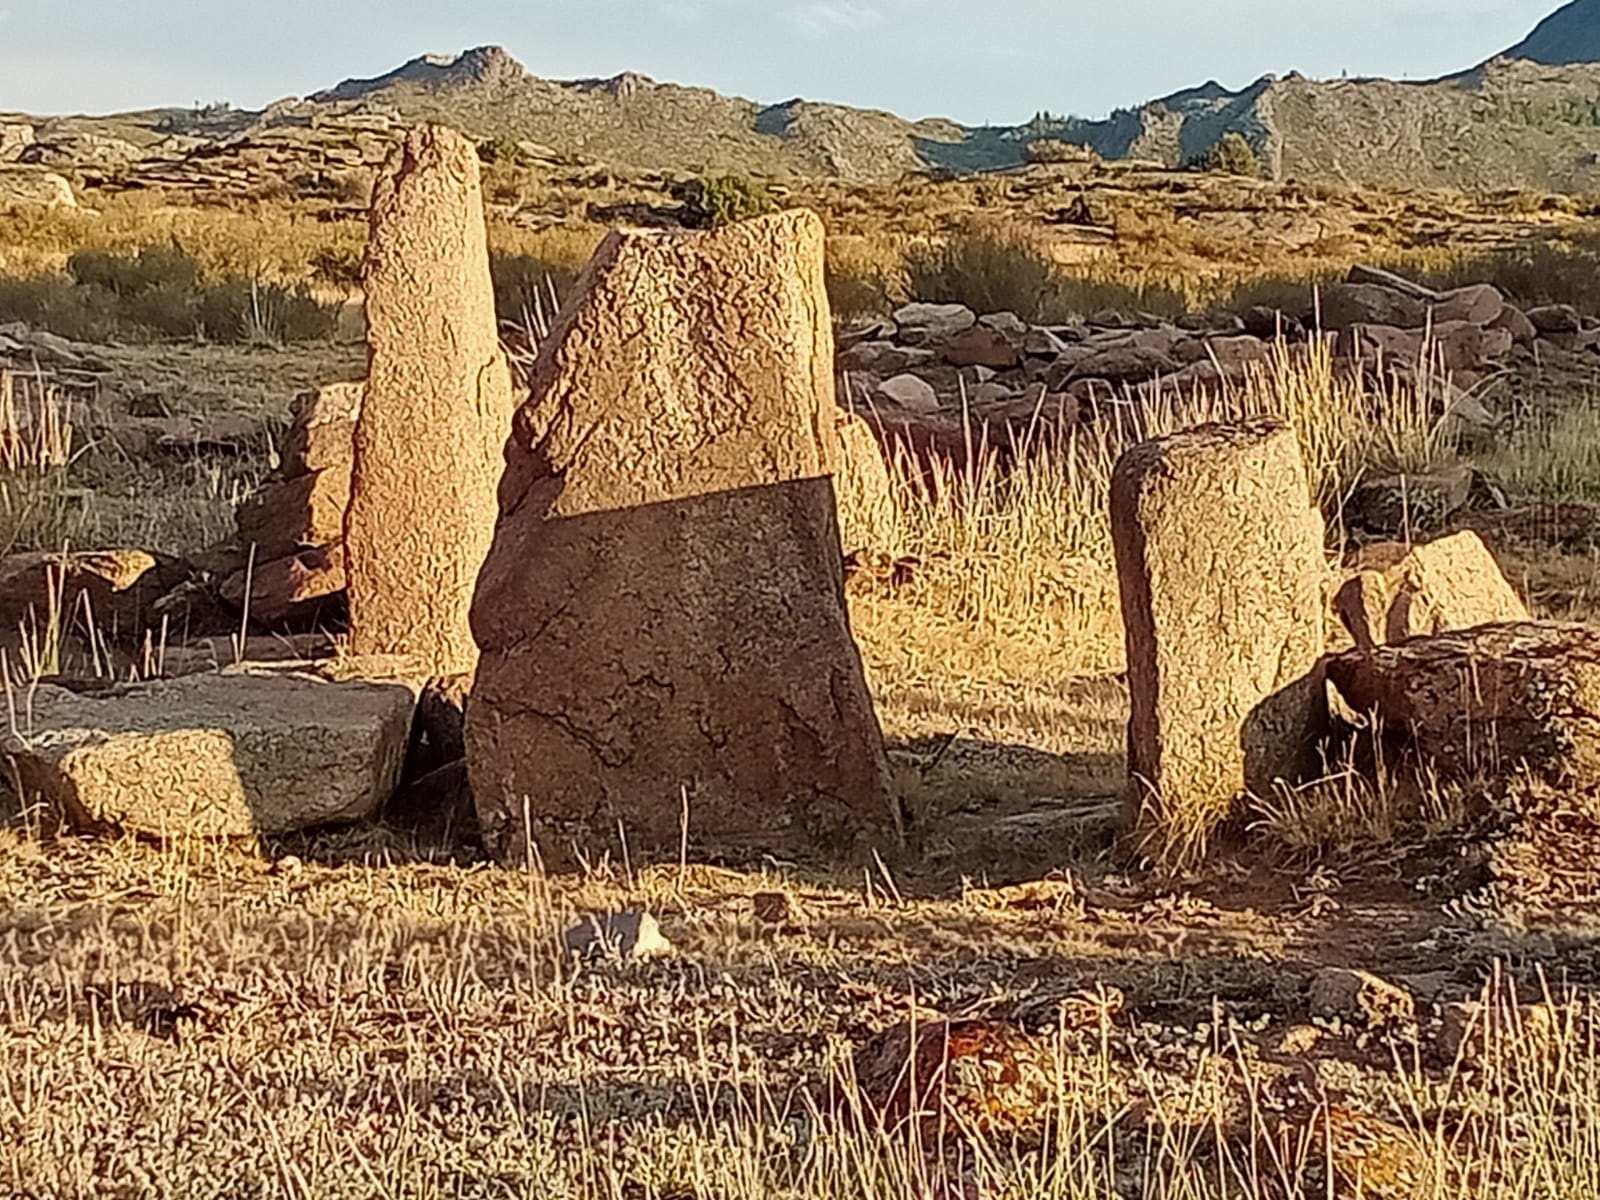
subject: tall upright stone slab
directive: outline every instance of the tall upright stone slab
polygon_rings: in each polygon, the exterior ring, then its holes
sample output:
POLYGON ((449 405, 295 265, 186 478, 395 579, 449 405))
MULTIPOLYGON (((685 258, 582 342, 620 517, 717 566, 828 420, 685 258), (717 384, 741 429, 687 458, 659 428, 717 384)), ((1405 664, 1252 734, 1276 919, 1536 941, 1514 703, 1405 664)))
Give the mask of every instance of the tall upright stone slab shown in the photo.
POLYGON ((704 234, 613 233, 596 253, 541 351, 529 400, 515 416, 500 499, 501 519, 472 612, 481 654, 466 730, 469 772, 486 842, 502 859, 520 862, 532 841, 547 864, 606 853, 677 856, 684 831, 691 851, 790 852, 890 841, 895 823, 882 738, 846 613, 832 474, 836 451, 830 318, 823 282, 823 226, 810 212, 787 212, 704 234))
POLYGON ((375 189, 365 273, 370 367, 355 434, 351 495, 345 527, 352 650, 359 654, 404 654, 444 675, 470 670, 477 658, 468 617, 475 581, 492 540, 496 513, 495 494, 513 407, 509 375, 499 344, 476 149, 466 138, 446 128, 428 126, 410 131, 390 159, 375 189))
POLYGON ((1258 418, 1237 424, 1204 426, 1134 446, 1117 463, 1112 482, 1111 513, 1124 620, 1131 705, 1129 740, 1130 818, 1158 857, 1181 862, 1199 855, 1245 794, 1268 795, 1275 779, 1294 779, 1313 763, 1325 705, 1320 673, 1326 569, 1321 515, 1312 502, 1296 436, 1276 419, 1258 418))

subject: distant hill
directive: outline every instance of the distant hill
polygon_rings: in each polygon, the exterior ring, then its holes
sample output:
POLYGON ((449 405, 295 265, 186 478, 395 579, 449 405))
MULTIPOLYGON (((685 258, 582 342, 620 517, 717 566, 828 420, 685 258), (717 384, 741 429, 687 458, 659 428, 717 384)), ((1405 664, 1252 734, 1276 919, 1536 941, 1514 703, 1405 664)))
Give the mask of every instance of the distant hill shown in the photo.
POLYGON ((554 81, 533 75, 500 47, 480 47, 455 56, 422 56, 374 79, 351 79, 309 97, 278 102, 261 112, 161 110, 101 118, 36 118, 0 114, 0 159, 77 171, 85 180, 129 178, 153 185, 198 178, 222 188, 244 188, 268 169, 293 180, 295 162, 310 158, 314 183, 345 169, 381 163, 396 127, 423 119, 448 122, 479 138, 515 142, 531 160, 676 175, 738 171, 772 176, 882 181, 915 172, 998 172, 1023 165, 1035 140, 1057 140, 1088 148, 1109 159, 1138 159, 1176 168, 1197 159, 1228 133, 1241 134, 1255 149, 1266 175, 1281 180, 1491 190, 1600 191, 1600 0, 1573 0, 1507 53, 1459 75, 1427 82, 1267 76, 1236 92, 1213 81, 1100 119, 1038 117, 1023 125, 970 127, 943 120, 910 121, 890 113, 796 99, 772 105, 628 73, 601 80, 554 81))
POLYGON ((1600 62, 1600 0, 1573 0, 1536 26, 1527 39, 1506 51, 1504 57, 1522 59, 1549 65, 1600 62))

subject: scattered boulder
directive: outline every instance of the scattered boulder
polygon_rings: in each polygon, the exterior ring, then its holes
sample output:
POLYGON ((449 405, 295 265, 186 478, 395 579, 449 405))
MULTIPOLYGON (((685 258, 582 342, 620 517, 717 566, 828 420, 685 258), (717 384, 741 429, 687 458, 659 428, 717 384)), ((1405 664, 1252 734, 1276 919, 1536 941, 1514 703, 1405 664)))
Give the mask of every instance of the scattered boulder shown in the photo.
POLYGON ((1175 373, 1179 366, 1170 355, 1160 350, 1130 346, 1124 346, 1105 350, 1087 357, 1076 363, 1067 379, 1099 379, 1117 387, 1145 382, 1157 376, 1175 373))
POLYGON ((949 341, 953 336, 976 325, 978 317, 971 309, 959 304, 912 303, 901 308, 892 315, 901 341, 910 346, 939 345, 949 341))
POLYGON ((1435 326, 1453 322, 1465 322, 1480 326, 1489 325, 1500 317, 1506 306, 1503 294, 1492 285, 1484 283, 1467 286, 1439 294, 1431 305, 1431 317, 1435 326))
POLYGON ((322 618, 343 616, 346 581, 343 543, 305 548, 289 556, 237 570, 223 580, 219 590, 220 599, 257 625, 273 628, 331 623, 322 618))
POLYGON ((1504 330, 1511 334, 1515 345, 1530 346, 1537 340, 1539 331, 1523 311, 1510 304, 1506 304, 1496 318, 1489 323, 1489 328, 1504 330))
POLYGON ((897 838, 886 752, 844 606, 843 565, 834 501, 833 374, 820 219, 799 209, 694 235, 615 232, 602 245, 539 354, 528 401, 516 416, 501 493, 501 520, 473 604, 473 627, 483 651, 466 723, 469 768, 485 844, 505 862, 525 861, 530 833, 547 865, 608 852, 621 828, 631 855, 679 854, 685 819, 692 853, 717 847, 786 853, 892 844, 897 838))
POLYGON ((477 577, 493 536, 496 516, 495 494, 512 407, 510 375, 499 344, 476 147, 470 139, 439 125, 410 130, 376 183, 365 275, 370 370, 355 432, 349 508, 344 521, 351 647, 356 654, 402 654, 422 658, 439 674, 471 669, 478 653, 467 618, 477 577))
POLYGON ((944 356, 947 362, 958 367, 971 366, 986 367, 997 371, 1008 370, 1018 365, 1022 357, 1022 351, 1013 336, 999 330, 980 325, 953 335, 945 344, 944 356))
POLYGON ((269 482, 238 507, 235 514, 236 535, 239 545, 248 552, 253 548, 256 563, 264 564, 295 556, 303 549, 321 547, 341 541, 351 490, 351 469, 349 461, 293 478, 269 482))
POLYGON ((1558 304, 1527 309, 1525 316, 1539 334, 1576 334, 1582 331, 1583 325, 1582 317, 1575 307, 1563 304, 1558 304))
POLYGON ((1355 573, 1343 583, 1336 597, 1336 609, 1357 646, 1365 648, 1484 624, 1525 621, 1532 618, 1479 536, 1468 530, 1435 541, 1409 546, 1398 543, 1378 543, 1362 548, 1353 564, 1355 573))
POLYGON ((939 357, 933 350, 898 345, 889 341, 869 341, 856 344, 840 352, 836 365, 841 372, 864 373, 882 377, 892 376, 930 365, 939 357))
POLYGON ((941 406, 937 392, 932 385, 917 375, 907 373, 896 376, 879 384, 875 392, 876 397, 909 412, 927 414, 936 412, 941 406))
POLYGON ((43 802, 71 828, 86 832, 118 831, 160 838, 237 837, 282 833, 370 816, 385 802, 397 782, 410 733, 416 691, 398 682, 333 682, 307 674, 227 672, 113 687, 93 697, 46 685, 35 688, 26 716, 0 737, 0 745, 13 762, 25 802, 43 802))
POLYGON ((160 622, 154 611, 155 604, 181 583, 187 573, 180 562, 132 548, 91 552, 11 554, 0 559, 0 643, 16 650, 16 640, 25 628, 42 636, 54 613, 62 627, 92 628, 100 640, 134 640, 160 622))
POLYGON ((1355 489, 1345 507, 1346 520, 1352 527, 1374 534, 1411 540, 1445 528, 1451 517, 1466 506, 1471 496, 1475 480, 1473 470, 1462 464, 1450 464, 1428 472, 1381 477, 1365 481, 1355 489))
POLYGON ((1600 712, 1600 630, 1584 626, 1537 622, 1487 625, 1416 638, 1398 644, 1351 650, 1328 660, 1328 676, 1355 713, 1376 715, 1383 735, 1415 753, 1421 763, 1454 778, 1483 771, 1506 772, 1524 767, 1556 786, 1586 786, 1600 781, 1600 726, 1590 714, 1600 712))
POLYGON ((46 210, 77 209, 78 203, 73 188, 66 178, 54 172, 8 167, 0 170, 0 209, 32 209, 41 208, 46 210))
POLYGON ((353 457, 355 434, 365 392, 364 380, 329 384, 297 396, 290 430, 284 440, 280 470, 283 477, 292 478, 350 464, 353 457))
POLYGON ((1356 325, 1374 325, 1413 329, 1423 326, 1428 318, 1428 305, 1423 301, 1395 290, 1377 285, 1344 283, 1332 285, 1322 290, 1319 297, 1318 324, 1323 330, 1342 331, 1356 325))
POLYGON ((1132 711, 1129 740, 1132 817, 1140 831, 1180 859, 1201 849, 1246 792, 1265 796, 1275 780, 1298 778, 1323 726, 1319 664, 1322 653, 1325 570, 1322 519, 1311 498, 1295 434, 1276 419, 1259 418, 1233 425, 1208 425, 1138 445, 1118 460, 1112 480, 1111 513, 1125 628, 1132 711))
POLYGON ((1318 971, 1311 981, 1308 999, 1313 1015, 1353 1023, 1370 1028, 1378 1028, 1412 1020, 1415 1016, 1415 1001, 1408 991, 1366 971, 1331 967, 1318 971))

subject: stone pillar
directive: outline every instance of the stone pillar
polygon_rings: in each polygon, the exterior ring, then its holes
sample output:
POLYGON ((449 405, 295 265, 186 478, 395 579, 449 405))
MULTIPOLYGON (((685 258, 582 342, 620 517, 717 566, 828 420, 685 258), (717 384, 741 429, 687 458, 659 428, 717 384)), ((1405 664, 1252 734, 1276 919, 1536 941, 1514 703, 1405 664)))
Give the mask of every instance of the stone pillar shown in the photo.
POLYGON ((832 478, 836 453, 831 324, 823 280, 823 228, 813 213, 789 212, 702 234, 613 233, 587 268, 540 353, 529 400, 516 415, 501 498, 501 520, 474 605, 473 626, 483 653, 467 718, 468 766, 485 840, 504 861, 522 861, 530 834, 546 864, 599 854, 677 857, 685 819, 691 852, 791 853, 893 842, 896 823, 882 738, 848 621, 832 478))
POLYGON ((1295 779, 1312 764, 1326 709, 1321 676, 1326 568, 1321 513, 1313 506, 1295 434, 1275 419, 1259 418, 1237 424, 1204 426, 1135 446, 1117 462, 1112 483, 1111 514, 1125 628, 1131 707, 1129 740, 1130 818, 1156 857, 1175 863, 1197 859, 1246 794, 1268 795, 1275 779, 1295 779))
POLYGON ((391 158, 375 188, 365 275, 369 338, 369 376, 355 434, 351 497, 345 527, 352 650, 358 654, 399 654, 416 657, 440 676, 470 670, 477 658, 468 616, 479 570, 492 540, 497 511, 495 500, 512 408, 510 377, 499 345, 476 150, 466 137, 440 126, 412 130, 391 158))

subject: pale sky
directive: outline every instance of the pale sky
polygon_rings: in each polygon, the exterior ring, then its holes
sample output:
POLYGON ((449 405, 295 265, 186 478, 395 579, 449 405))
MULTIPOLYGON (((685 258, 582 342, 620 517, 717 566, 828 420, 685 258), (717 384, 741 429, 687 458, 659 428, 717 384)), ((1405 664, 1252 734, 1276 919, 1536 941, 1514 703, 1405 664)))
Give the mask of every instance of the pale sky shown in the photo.
POLYGON ((299 0, 0 0, 0 111, 99 112, 224 100, 252 109, 288 95, 305 95, 350 77, 380 74, 419 54, 501 43, 534 74, 557 78, 608 76, 627 70, 774 103, 796 96, 888 109, 909 117, 948 116, 970 123, 1021 123, 1038 110, 1096 116, 1214 78, 1235 89, 1268 72, 1425 78, 1462 70, 1521 40, 1560 0, 1096 0, 299 0))

